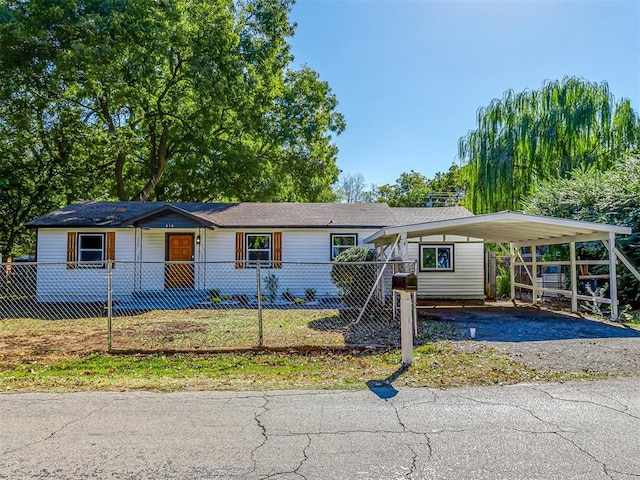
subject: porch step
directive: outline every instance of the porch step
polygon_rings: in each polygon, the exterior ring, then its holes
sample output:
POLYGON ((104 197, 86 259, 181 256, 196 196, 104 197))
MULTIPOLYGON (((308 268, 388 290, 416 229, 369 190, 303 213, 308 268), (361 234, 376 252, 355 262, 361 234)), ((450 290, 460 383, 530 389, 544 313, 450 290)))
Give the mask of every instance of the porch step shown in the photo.
POLYGON ((181 289, 168 289, 164 290, 154 290, 134 292, 129 295, 113 294, 114 304, 114 310, 156 310, 179 309, 188 309, 209 298, 209 292, 205 290, 181 289))
POLYGON ((146 290, 134 292, 133 291, 132 296, 138 298, 191 298, 201 300, 207 299, 210 295, 208 290, 198 290, 182 288, 170 288, 172 289, 154 290, 146 290))

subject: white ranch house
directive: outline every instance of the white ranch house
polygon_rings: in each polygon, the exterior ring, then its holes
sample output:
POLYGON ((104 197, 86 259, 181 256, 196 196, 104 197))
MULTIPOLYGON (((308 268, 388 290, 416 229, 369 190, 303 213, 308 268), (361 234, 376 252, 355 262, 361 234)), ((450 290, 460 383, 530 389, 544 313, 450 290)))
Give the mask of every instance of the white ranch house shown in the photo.
MULTIPOLYGON (((228 292, 254 293, 255 270, 250 262, 259 260, 279 277, 281 290, 289 289, 299 294, 301 289, 314 288, 320 296, 338 293, 329 276, 330 263, 343 249, 357 245, 375 246, 369 239, 382 229, 472 217, 471 213, 463 207, 417 208, 394 208, 382 203, 354 204, 284 203, 172 203, 140 202, 80 202, 30 221, 27 226, 37 229, 37 263, 58 264, 38 271, 36 293, 38 300, 69 298, 67 293, 83 290, 83 295, 90 295, 96 278, 104 278, 104 264, 82 264, 113 259, 113 289, 115 294, 127 295, 135 292, 174 289, 206 290, 221 287, 228 292), (326 264, 303 280, 293 262, 326 264), (194 262, 195 268, 165 262, 194 262)), ((418 242, 399 241, 376 249, 380 259, 392 258, 419 262, 419 298, 484 299, 484 246, 482 240, 458 235, 439 235, 421 236, 418 242)), ((104 288, 100 285, 94 295, 103 296, 104 288)))
POLYGON ((143 202, 80 202, 55 211, 29 222, 26 226, 37 229, 37 260, 40 264, 36 284, 37 300, 69 299, 69 291, 102 297, 106 289, 95 280, 103 278, 106 259, 113 267, 113 293, 125 295, 141 292, 225 290, 231 292, 255 293, 256 261, 278 275, 281 289, 300 294, 301 289, 312 288, 320 295, 335 295, 337 291, 330 278, 331 261, 345 248, 364 244, 375 249, 378 259, 417 262, 418 299, 483 299, 485 294, 484 242, 510 245, 503 253, 511 257, 511 299, 515 298, 515 288, 531 290, 534 305, 541 294, 549 293, 571 297, 572 311, 577 311, 579 300, 596 300, 578 293, 578 267, 588 265, 608 265, 609 297, 597 300, 610 305, 612 318, 618 318, 617 267, 619 260, 640 280, 640 274, 616 246, 616 235, 630 235, 631 229, 627 227, 509 212, 475 216, 462 207, 416 208, 394 208, 382 203, 350 204, 290 203, 165 203, 143 202), (570 260, 561 262, 541 262, 534 255, 525 262, 521 249, 554 244, 569 244, 570 260), (550 264, 569 267, 569 289, 538 287, 537 271, 550 264), (609 253, 606 260, 586 261, 576 258, 576 243, 602 241, 609 253), (303 279, 298 263, 322 265, 303 279), (516 267, 526 270, 530 283, 516 283, 516 267))

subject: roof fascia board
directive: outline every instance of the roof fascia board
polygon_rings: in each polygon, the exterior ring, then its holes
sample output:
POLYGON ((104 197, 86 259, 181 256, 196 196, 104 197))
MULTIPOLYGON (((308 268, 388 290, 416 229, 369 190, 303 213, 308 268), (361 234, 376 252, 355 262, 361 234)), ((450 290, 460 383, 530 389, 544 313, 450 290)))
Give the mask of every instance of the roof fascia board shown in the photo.
POLYGON ((349 229, 370 230, 382 228, 379 226, 357 225, 333 225, 335 224, 327 225, 280 225, 276 224, 268 225, 257 225, 253 224, 247 225, 226 225, 222 224, 217 226, 220 229, 329 229, 327 230, 336 229, 349 229))
MULTIPOLYGON (((429 235, 434 230, 441 231, 448 228, 471 225, 490 224, 495 222, 516 221, 531 224, 536 224, 584 230, 588 232, 601 232, 606 233, 610 232, 625 235, 631 234, 632 228, 606 224, 601 224, 576 220, 525 214, 514 212, 499 212, 499 213, 480 215, 462 218, 384 228, 362 241, 373 244, 378 239, 404 233, 418 232, 419 236, 429 235)), ((590 233, 570 235, 566 238, 584 238, 589 237, 590 233)), ((588 240, 567 240, 571 241, 590 241, 588 240)), ((598 241, 602 235, 597 237, 598 241)), ((531 245, 530 242, 524 245, 531 245)))
POLYGON ((515 247, 532 246, 554 245, 575 242, 579 243, 582 242, 599 241, 608 239, 608 233, 594 233, 592 234, 581 234, 557 237, 552 237, 544 239, 538 239, 530 241, 524 241, 514 242, 515 247))

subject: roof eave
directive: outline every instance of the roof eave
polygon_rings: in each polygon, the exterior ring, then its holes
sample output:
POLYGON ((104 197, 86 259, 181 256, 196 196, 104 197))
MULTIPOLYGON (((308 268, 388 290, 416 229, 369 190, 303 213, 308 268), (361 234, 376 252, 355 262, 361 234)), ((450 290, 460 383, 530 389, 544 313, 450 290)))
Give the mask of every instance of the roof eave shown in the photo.
POLYGON ((193 214, 172 204, 165 204, 148 212, 132 217, 121 222, 121 227, 134 227, 142 221, 146 219, 167 211, 176 213, 190 219, 199 224, 200 226, 212 228, 219 226, 212 222, 203 218, 196 214, 193 214))

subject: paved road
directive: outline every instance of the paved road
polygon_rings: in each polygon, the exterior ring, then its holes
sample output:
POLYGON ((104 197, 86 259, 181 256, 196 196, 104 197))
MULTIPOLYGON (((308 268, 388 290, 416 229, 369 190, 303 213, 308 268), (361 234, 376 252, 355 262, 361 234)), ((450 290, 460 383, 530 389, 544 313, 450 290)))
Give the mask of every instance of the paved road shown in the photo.
POLYGON ((402 389, 386 401, 370 391, 261 392, 134 393, 0 394, 0 478, 110 479, 268 478, 281 479, 361 478, 506 479, 637 479, 640 475, 640 377, 607 381, 558 384, 523 384, 512 386, 442 390, 424 389, 402 389))

